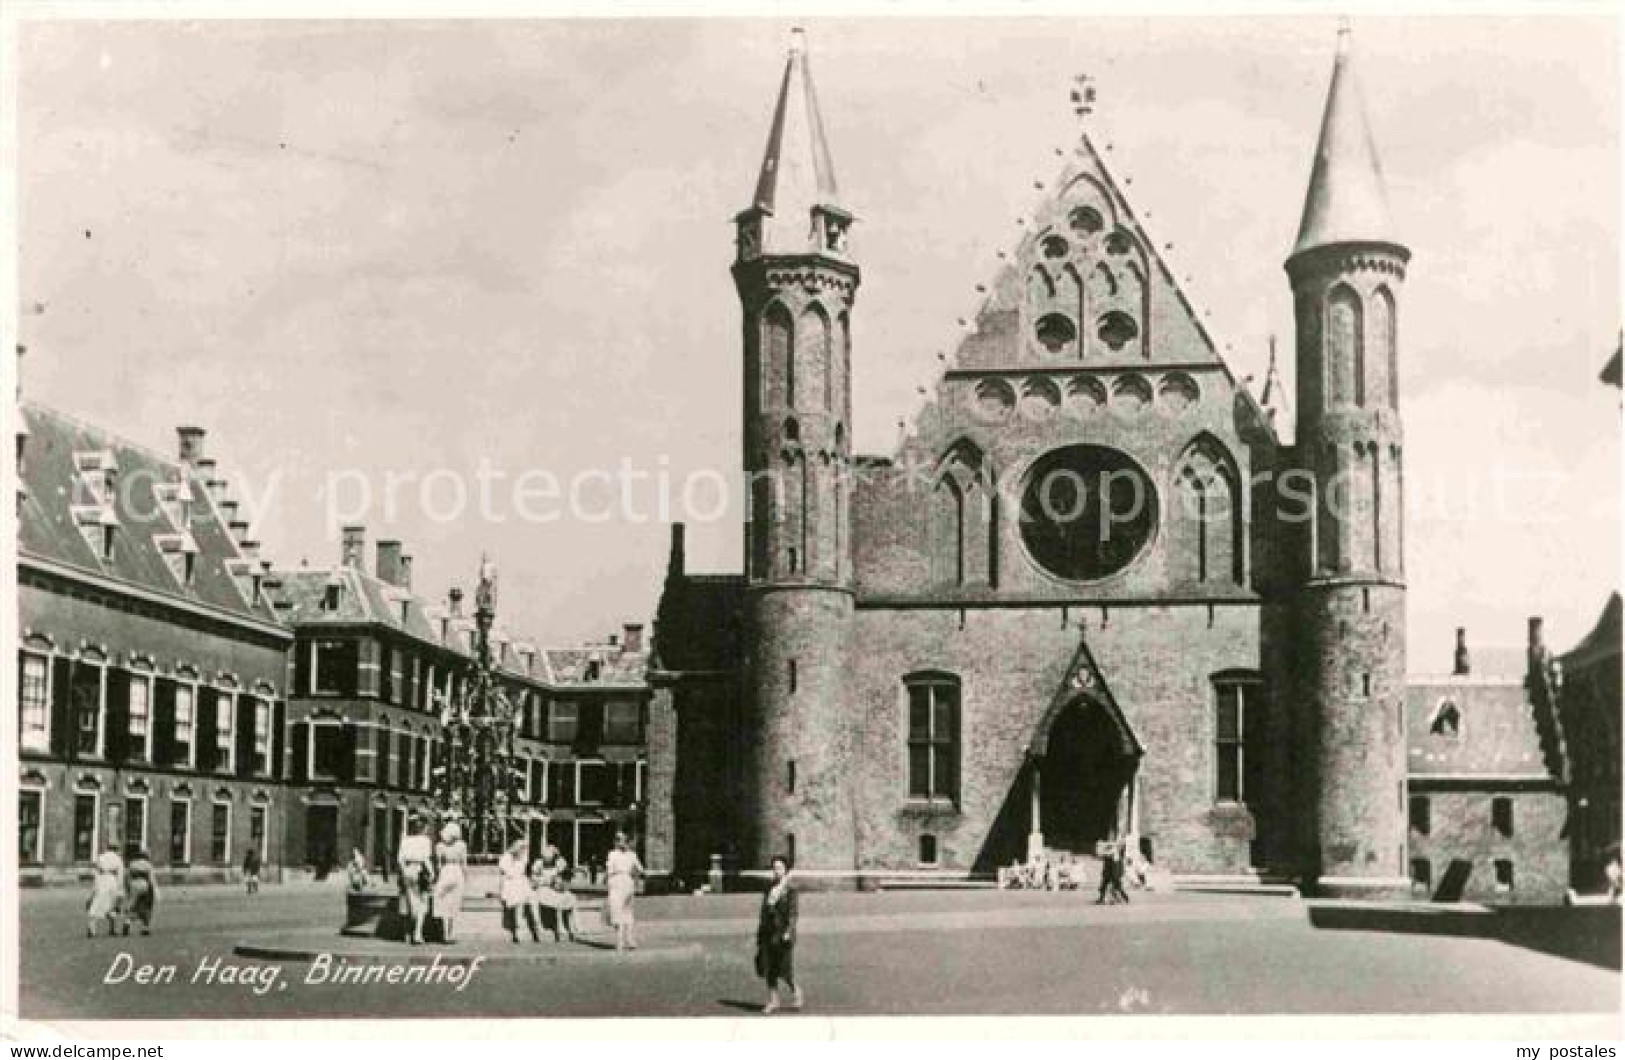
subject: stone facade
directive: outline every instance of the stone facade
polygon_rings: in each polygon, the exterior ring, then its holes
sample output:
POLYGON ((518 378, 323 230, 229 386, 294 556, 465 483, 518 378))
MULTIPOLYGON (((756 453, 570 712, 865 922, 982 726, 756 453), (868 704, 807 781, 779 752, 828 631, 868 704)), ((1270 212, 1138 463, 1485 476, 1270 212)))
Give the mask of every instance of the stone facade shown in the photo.
POLYGON ((743 307, 744 466, 753 491, 743 577, 687 574, 676 543, 657 635, 655 671, 675 725, 655 773, 680 777, 690 754, 715 763, 709 799, 671 787, 672 864, 694 872, 713 854, 744 870, 791 851, 810 878, 906 872, 981 873, 1043 849, 1090 854, 1100 839, 1126 835, 1153 861, 1175 872, 1232 875, 1271 871, 1375 893, 1405 889, 1405 676, 1396 313, 1408 252, 1391 235, 1349 54, 1340 47, 1301 231, 1287 264, 1298 310, 1298 444, 1226 365, 1087 134, 1009 255, 926 404, 888 457, 849 455, 851 345, 848 326, 860 277, 803 46, 789 55, 754 202, 739 217, 734 275, 743 307), (721 640, 702 624, 725 600, 737 619, 737 642, 721 640))

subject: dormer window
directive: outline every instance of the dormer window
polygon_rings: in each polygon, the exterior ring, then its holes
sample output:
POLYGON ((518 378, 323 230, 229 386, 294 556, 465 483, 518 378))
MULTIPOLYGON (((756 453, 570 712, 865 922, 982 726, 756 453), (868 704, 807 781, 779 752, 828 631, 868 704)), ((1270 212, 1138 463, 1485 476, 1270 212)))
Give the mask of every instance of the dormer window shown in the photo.
POLYGON ((1450 739, 1459 739, 1462 718, 1459 708, 1452 700, 1442 700, 1437 708, 1430 726, 1430 734, 1450 739))
POLYGON ((588 681, 598 681, 601 675, 602 663, 599 659, 594 658, 588 660, 585 665, 583 673, 583 680, 588 681))
POLYGON ((336 612, 340 606, 342 595, 342 583, 335 581, 330 581, 325 585, 323 598, 321 606, 322 610, 329 612, 336 612))

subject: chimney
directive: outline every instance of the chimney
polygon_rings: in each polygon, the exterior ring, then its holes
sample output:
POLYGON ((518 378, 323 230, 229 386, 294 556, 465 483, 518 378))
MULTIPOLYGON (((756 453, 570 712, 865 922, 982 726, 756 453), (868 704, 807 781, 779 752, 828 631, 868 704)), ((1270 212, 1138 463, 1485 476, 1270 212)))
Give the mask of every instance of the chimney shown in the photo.
POLYGON ((1469 651, 1467 647, 1464 627, 1458 627, 1456 631, 1456 643, 1454 652, 1453 675, 1458 676, 1468 676, 1471 671, 1469 651))
POLYGON ((397 540, 387 540, 381 539, 376 543, 375 560, 375 575, 381 580, 393 586, 400 587, 401 542, 397 540))
POLYGON ((685 524, 678 522, 671 524, 670 550, 667 575, 669 579, 682 578, 685 573, 686 558, 685 553, 685 524))
POLYGON ((462 618, 462 609, 463 591, 457 587, 452 587, 448 593, 448 599, 450 614, 453 618, 462 618))
POLYGON ((402 554, 399 559, 399 578, 398 585, 403 589, 410 592, 412 588, 412 570, 413 556, 402 554))
POLYGON ((613 633, 608 635, 607 642, 608 646, 613 648, 618 646, 618 635, 613 633))
POLYGON ((628 623, 623 625, 623 652, 630 654, 640 654, 643 649, 643 624, 628 623))
POLYGON ((181 462, 189 465, 194 464, 204 458, 205 452, 204 444, 206 432, 203 428, 191 426, 182 426, 177 428, 178 442, 178 457, 181 462))
POLYGON ((364 559, 365 525, 347 525, 342 528, 341 549, 341 565, 357 569, 363 569, 364 559))
POLYGON ((1533 616, 1528 619, 1527 675, 1532 675, 1543 670, 1546 663, 1546 650, 1544 642, 1544 621, 1542 617, 1533 616))

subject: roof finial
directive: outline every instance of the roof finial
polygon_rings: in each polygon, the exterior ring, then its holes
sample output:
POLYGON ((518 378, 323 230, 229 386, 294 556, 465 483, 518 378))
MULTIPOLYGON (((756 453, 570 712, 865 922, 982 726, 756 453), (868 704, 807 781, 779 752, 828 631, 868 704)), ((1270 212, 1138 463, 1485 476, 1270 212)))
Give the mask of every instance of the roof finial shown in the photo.
POLYGON ((1352 28, 1351 21, 1347 14, 1339 17, 1337 33, 1337 52, 1339 56, 1348 54, 1352 41, 1352 28))
POLYGON ((1081 73, 1074 76, 1070 97, 1075 117, 1081 122, 1092 114, 1097 98, 1093 75, 1081 73))
POLYGON ((805 31, 803 27, 797 26, 791 29, 789 53, 792 57, 806 54, 806 42, 805 31))

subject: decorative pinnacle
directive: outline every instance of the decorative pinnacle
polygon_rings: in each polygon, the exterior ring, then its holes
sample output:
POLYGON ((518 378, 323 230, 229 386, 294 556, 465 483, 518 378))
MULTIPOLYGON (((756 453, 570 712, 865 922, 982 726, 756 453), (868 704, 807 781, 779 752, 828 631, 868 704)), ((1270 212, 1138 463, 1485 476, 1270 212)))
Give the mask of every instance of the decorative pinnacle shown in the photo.
POLYGON ((1070 92, 1070 99, 1075 117, 1081 120, 1092 114, 1097 98, 1093 75, 1080 73, 1073 78, 1073 86, 1070 92))
POLYGON ((1350 18, 1346 15, 1339 17, 1337 32, 1337 55, 1346 55, 1351 46, 1352 28, 1350 18))
POLYGON ((796 26, 791 29, 790 34, 789 54, 793 56, 804 55, 806 51, 806 40, 804 27, 796 26))

